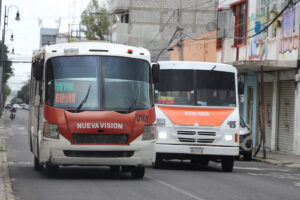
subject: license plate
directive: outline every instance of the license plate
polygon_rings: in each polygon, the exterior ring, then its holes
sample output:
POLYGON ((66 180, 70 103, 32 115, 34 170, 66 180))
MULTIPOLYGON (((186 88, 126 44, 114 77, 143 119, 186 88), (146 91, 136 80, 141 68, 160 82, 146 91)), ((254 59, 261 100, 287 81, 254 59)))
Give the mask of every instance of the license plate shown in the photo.
POLYGON ((201 147, 190 147, 190 150, 191 154, 203 154, 203 148, 201 147))

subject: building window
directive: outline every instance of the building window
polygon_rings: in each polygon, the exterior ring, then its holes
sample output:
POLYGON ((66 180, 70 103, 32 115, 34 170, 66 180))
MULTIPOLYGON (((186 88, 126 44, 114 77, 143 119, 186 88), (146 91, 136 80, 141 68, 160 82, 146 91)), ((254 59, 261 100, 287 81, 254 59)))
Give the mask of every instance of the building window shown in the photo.
POLYGON ((235 32, 234 36, 235 36, 234 42, 234 46, 237 46, 246 44, 247 36, 247 0, 242 0, 235 3, 231 4, 232 11, 234 12, 235 18, 235 26, 234 30, 235 32))
POLYGON ((218 20, 217 39, 217 46, 216 44, 217 49, 218 49, 222 48, 222 44, 225 38, 233 38, 234 34, 233 30, 234 24, 234 15, 231 9, 224 8, 226 9, 219 9, 218 12, 218 20))
POLYGON ((129 13, 125 13, 121 15, 121 23, 129 23, 129 13))

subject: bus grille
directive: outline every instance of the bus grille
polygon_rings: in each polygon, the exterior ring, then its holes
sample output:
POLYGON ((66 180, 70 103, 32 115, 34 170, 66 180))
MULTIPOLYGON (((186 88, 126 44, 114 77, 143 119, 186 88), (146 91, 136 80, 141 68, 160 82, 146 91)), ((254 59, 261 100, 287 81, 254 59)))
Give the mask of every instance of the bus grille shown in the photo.
POLYGON ((109 158, 126 157, 131 157, 134 153, 134 151, 82 151, 68 150, 64 150, 64 155, 68 157, 84 157, 101 158, 109 158))
POLYGON ((200 143, 213 143, 214 141, 214 139, 198 139, 197 142, 200 143))
POLYGON ((177 131, 177 134, 180 135, 194 135, 197 133, 194 131, 177 131))
POLYGON ((179 142, 190 143, 204 143, 206 144, 215 142, 216 132, 198 131, 199 132, 193 131, 186 131, 180 130, 182 131, 177 131, 178 138, 179 142))
POLYGON ((73 143, 76 144, 128 144, 128 138, 129 138, 128 134, 74 134, 72 135, 73 139, 73 143))
POLYGON ((178 138, 180 142, 194 142, 197 141, 193 138, 178 138))
POLYGON ((216 136, 216 132, 197 132, 198 135, 205 136, 216 136))

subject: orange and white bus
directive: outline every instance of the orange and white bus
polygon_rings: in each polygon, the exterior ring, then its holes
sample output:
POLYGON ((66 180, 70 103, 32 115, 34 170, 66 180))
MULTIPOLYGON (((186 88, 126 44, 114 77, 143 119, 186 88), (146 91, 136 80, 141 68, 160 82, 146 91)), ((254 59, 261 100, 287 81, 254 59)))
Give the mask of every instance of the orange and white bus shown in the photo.
POLYGON ((73 43, 49 45, 43 47, 33 53, 30 94, 29 139, 31 150, 34 155, 34 169, 41 170, 44 166, 50 174, 55 174, 58 170, 60 165, 95 165, 110 166, 112 171, 124 170, 130 172, 133 178, 143 178, 145 171, 145 166, 152 165, 155 155, 154 148, 156 137, 155 112, 152 83, 158 80, 159 64, 154 64, 151 68, 149 50, 122 45, 97 42, 83 42, 81 43, 73 43))
POLYGON ((160 72, 159 83, 155 83, 155 93, 158 139, 156 143, 156 159, 155 166, 160 167, 165 159, 172 159, 191 160, 191 164, 206 166, 211 161, 221 162, 223 171, 233 171, 234 158, 239 155, 239 143, 238 139, 239 125, 239 117, 237 83, 237 69, 228 65, 216 63, 186 62, 168 61, 170 62, 159 62, 160 68, 160 72))

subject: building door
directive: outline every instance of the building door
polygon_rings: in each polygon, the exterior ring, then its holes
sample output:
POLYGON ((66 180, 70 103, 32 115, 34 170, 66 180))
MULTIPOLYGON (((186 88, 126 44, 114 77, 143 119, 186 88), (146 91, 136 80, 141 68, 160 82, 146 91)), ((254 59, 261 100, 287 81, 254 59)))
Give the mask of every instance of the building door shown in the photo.
POLYGON ((277 144, 277 149, 278 151, 287 152, 291 153, 293 151, 294 135, 294 121, 295 99, 295 85, 294 81, 280 81, 279 90, 279 115, 278 128, 277 139, 278 143, 277 144))

